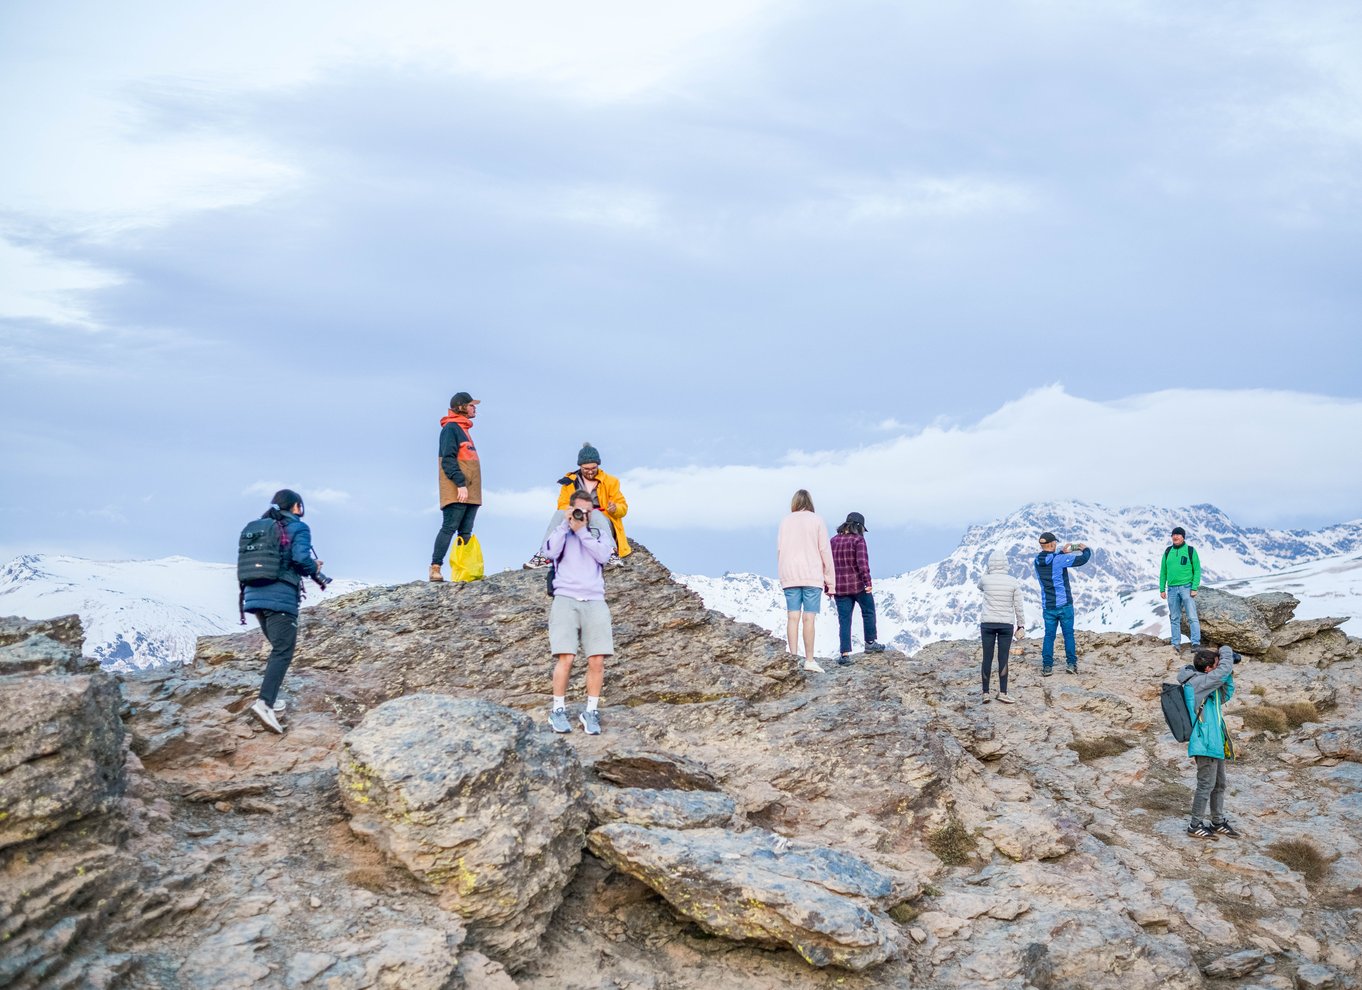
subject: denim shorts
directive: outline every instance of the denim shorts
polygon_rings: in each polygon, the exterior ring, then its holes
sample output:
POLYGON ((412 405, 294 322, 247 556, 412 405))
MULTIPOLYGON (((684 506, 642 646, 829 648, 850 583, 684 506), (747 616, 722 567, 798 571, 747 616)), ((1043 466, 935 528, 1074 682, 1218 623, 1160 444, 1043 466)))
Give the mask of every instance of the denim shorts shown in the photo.
POLYGON ((797 612, 801 611, 812 614, 820 613, 822 590, 818 587, 808 586, 783 588, 788 612, 797 612))

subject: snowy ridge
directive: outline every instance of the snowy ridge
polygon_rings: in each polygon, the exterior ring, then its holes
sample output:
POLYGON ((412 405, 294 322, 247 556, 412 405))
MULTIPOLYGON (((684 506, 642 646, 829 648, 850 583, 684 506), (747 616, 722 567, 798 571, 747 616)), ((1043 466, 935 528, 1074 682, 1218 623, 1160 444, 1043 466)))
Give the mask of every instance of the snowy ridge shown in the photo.
MULTIPOLYGON (((116 670, 140 669, 191 660, 197 637, 241 631, 237 609, 238 588, 235 565, 202 562, 178 556, 155 560, 97 561, 70 556, 36 554, 17 557, 0 570, 0 614, 39 619, 74 613, 81 615, 85 630, 85 654, 116 670)), ((305 606, 363 587, 362 582, 335 580, 325 593, 307 581, 305 606)))
MULTIPOLYGON (((1216 507, 1204 504, 1178 509, 1150 507, 1109 508, 1081 501, 1030 504, 998 521, 968 528, 957 548, 942 561, 893 577, 874 579, 880 641, 910 652, 932 641, 976 636, 980 598, 975 586, 991 553, 1006 553, 1010 573, 1023 580, 1028 636, 1040 629, 1039 594, 1031 568, 1040 532, 1053 531, 1062 542, 1085 542, 1094 548, 1092 561, 1072 573, 1079 628, 1144 632, 1167 636, 1166 608, 1157 591, 1159 560, 1173 526, 1182 525, 1201 557, 1204 583, 1242 594, 1285 589, 1303 600, 1297 617, 1328 615, 1362 616, 1362 520, 1335 525, 1311 532, 1239 527, 1216 507)), ((777 580, 758 574, 727 574, 721 577, 676 575, 718 612, 765 627, 783 640, 786 610, 777 580)), ((837 653, 837 620, 831 603, 825 602, 817 623, 816 651, 825 657, 837 653)), ((861 649, 860 613, 854 618, 853 649, 861 649)), ((1352 634, 1362 633, 1362 618, 1343 627, 1352 634)), ((868 535, 872 568, 876 562, 873 534, 868 535)))

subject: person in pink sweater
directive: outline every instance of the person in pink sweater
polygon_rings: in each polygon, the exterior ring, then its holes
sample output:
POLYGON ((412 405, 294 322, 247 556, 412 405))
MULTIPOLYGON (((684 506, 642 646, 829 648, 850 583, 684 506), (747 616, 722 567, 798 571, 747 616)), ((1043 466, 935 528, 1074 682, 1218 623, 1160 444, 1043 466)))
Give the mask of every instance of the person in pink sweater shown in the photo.
POLYGON ((785 595, 787 610, 787 640, 790 652, 798 656, 799 634, 802 627, 805 660, 803 666, 805 670, 822 673, 823 669, 814 658, 815 617, 820 610, 822 593, 830 591, 836 579, 827 526, 815 513, 812 498, 807 490, 800 489, 792 497, 791 511, 780 523, 778 539, 778 577, 785 595))

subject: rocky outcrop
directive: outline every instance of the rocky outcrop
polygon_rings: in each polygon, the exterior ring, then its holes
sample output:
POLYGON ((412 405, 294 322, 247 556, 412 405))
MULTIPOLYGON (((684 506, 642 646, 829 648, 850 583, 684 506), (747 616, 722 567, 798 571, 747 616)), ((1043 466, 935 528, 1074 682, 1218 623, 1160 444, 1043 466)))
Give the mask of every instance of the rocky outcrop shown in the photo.
MULTIPOLYGON (((1201 633, 1201 643, 1211 645, 1227 644, 1240 653, 1258 656, 1266 653, 1272 644, 1272 632, 1263 612, 1248 599, 1202 585, 1196 600, 1201 633)), ((1182 622, 1182 632, 1190 637, 1188 621, 1185 613, 1182 622)))
MULTIPOLYGON (((1246 986, 1357 986, 1362 979, 1362 850, 1356 826, 1361 790, 1362 661, 1341 629, 1324 626, 1235 668, 1238 691, 1225 710, 1241 756, 1230 768, 1230 814, 1244 839, 1196 844, 1184 835, 1191 780, 1185 749, 1166 737, 1156 687, 1182 666, 1164 638, 1079 632, 1080 674, 1040 679, 1035 642, 1014 644, 1009 706, 980 703, 977 641, 938 642, 910 657, 892 651, 811 677, 767 635, 709 612, 641 548, 608 576, 619 654, 607 666, 602 736, 552 735, 544 721, 548 670, 542 573, 495 574, 478 586, 402 585, 340 598, 304 613, 300 656, 284 685, 286 735, 269 734, 243 715, 263 673, 264 643, 256 632, 201 642, 199 664, 124 679, 121 709, 130 744, 123 796, 47 834, 0 851, 0 984, 185 990, 254 987, 534 990, 610 986, 632 990, 877 990, 882 987, 1190 989, 1263 953, 1272 959, 1243 979, 1246 986), (477 858, 477 841, 532 827, 505 783, 521 778, 534 801, 580 787, 577 814, 599 824, 595 846, 570 867, 542 888, 559 906, 540 927, 537 901, 504 925, 454 911, 459 875, 430 867, 457 847, 477 858), (420 694, 441 694, 460 724, 437 733, 431 713, 377 732, 370 756, 383 775, 341 777, 343 739, 420 694), (891 890, 818 881, 817 865, 785 866, 810 851, 890 879, 891 890), (342 797, 362 777, 383 797, 367 806, 342 797), (679 850, 717 880, 662 866, 679 850), (408 789, 431 797, 414 813, 398 815, 408 789)), ((56 625, 18 631, 26 674, 86 677, 56 625)), ((519 910, 521 853, 508 843, 471 874, 498 885, 507 917, 519 910)), ((1248 604, 1276 638, 1297 635, 1284 600, 1248 604)))
POLYGON ((26 987, 78 979, 82 964, 72 956, 98 937, 130 889, 137 873, 135 864, 121 852, 125 827, 110 814, 124 790, 124 732, 119 716, 120 697, 112 677, 93 668, 82 674, 80 621, 73 615, 48 622, 0 619, 0 845, 0 985, 26 987))
POLYGON ((789 841, 759 828, 739 833, 718 829, 678 830, 617 823, 593 830, 589 837, 590 849, 612 866, 639 879, 660 893, 672 906, 710 932, 730 938, 767 944, 787 944, 813 965, 863 970, 897 956, 900 934, 886 911, 917 893, 856 857, 834 849, 789 841))
POLYGON ((419 693, 387 702, 371 711, 343 741, 338 784, 355 832, 371 840, 438 894, 441 906, 465 918, 471 942, 514 971, 532 957, 582 853, 587 818, 580 764, 574 752, 539 732, 529 718, 490 702, 419 693))

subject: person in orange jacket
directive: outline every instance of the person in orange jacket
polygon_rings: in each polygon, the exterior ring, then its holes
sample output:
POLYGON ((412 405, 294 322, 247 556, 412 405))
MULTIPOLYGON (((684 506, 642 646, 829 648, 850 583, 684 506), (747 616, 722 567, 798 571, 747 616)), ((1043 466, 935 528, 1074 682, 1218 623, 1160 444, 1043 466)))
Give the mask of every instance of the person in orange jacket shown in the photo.
MULTIPOLYGON (((628 503, 622 493, 618 478, 600 470, 600 452, 589 442, 585 442, 577 455, 578 470, 559 478, 560 490, 556 511, 550 521, 544 539, 557 528, 564 518, 574 492, 582 491, 591 496, 593 505, 588 525, 601 531, 601 535, 610 539, 614 547, 610 562, 617 562, 632 553, 626 537, 623 520, 628 511, 628 503)), ((541 552, 537 552, 523 567, 529 569, 547 566, 553 562, 541 552)))

